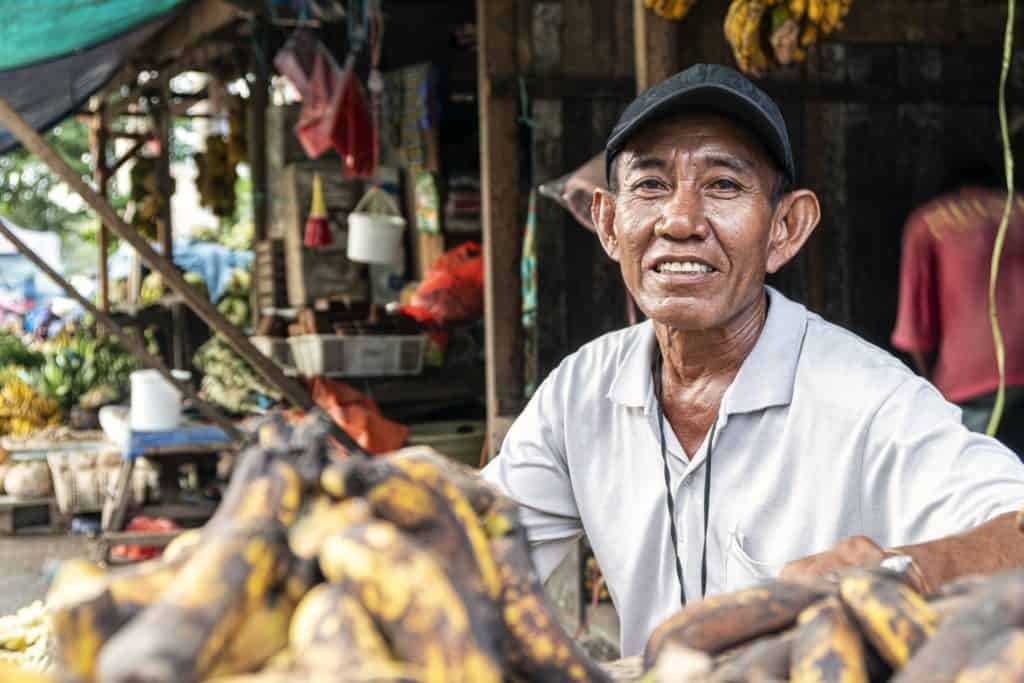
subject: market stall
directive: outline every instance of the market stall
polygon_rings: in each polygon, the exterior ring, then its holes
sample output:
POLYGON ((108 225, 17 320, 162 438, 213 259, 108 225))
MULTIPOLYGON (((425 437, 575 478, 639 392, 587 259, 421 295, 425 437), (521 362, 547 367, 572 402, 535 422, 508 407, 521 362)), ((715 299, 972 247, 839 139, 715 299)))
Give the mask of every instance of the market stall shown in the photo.
MULTIPOLYGON (((127 546, 120 560, 147 560, 125 570, 72 561, 61 567, 46 603, 0 620, 0 643, 19 663, 82 681, 320 680, 325 678, 440 681, 575 680, 948 680, 988 668, 1018 675, 1020 577, 976 578, 928 591, 903 566, 873 567, 812 588, 778 582, 692 604, 654 633, 646 658, 603 667, 578 643, 596 634, 613 657, 619 627, 598 567, 585 545, 573 552, 545 591, 532 568, 517 514, 467 468, 485 463, 540 380, 582 341, 632 320, 636 312, 592 235, 532 191, 592 160, 625 101, 694 58, 728 60, 765 81, 803 125, 799 134, 811 173, 823 173, 831 103, 893 95, 851 75, 854 95, 821 65, 852 3, 830 2, 828 15, 765 14, 768 3, 732 2, 725 27, 708 2, 580 2, 348 3, 343 15, 324 2, 316 18, 272 12, 260 4, 206 0, 141 24, 104 54, 106 79, 73 105, 93 126, 94 189, 39 137, 46 117, 0 98, 0 127, 53 168, 102 217, 98 303, 83 295, 0 218, 0 233, 93 315, 105 333, 78 330, 44 344, 0 336, 0 428, 38 439, 9 446, 11 468, 0 479, 17 497, 0 499, 0 526, 11 532, 42 508, 59 528, 73 516, 100 513, 94 553, 105 564, 114 546, 127 546), (233 214, 239 164, 251 168, 255 224, 242 269, 202 275, 171 225, 171 155, 175 119, 206 123, 196 185, 202 201, 221 221, 233 214), (195 413, 146 430, 124 413, 131 376, 145 367, 172 407, 184 396, 195 413), (110 448, 110 434, 39 432, 118 404, 124 438, 110 448), (108 232, 137 254, 123 303, 111 296, 108 232), (131 174, 132 215, 121 215, 106 199, 108 184, 122 168, 131 174), (186 71, 207 74, 200 89, 184 93, 172 81, 186 71), (200 320, 206 336, 194 344, 186 337, 188 315, 200 320), (419 442, 445 454, 411 451, 376 457, 419 442), (146 346, 145 329, 156 327, 167 343, 146 346)), ((782 287, 804 287, 822 308, 829 288, 821 243, 782 287)), ((987 9, 969 22, 947 7, 949 23, 967 25, 974 41, 997 25, 987 9)), ((913 42, 930 15, 907 11, 907 36, 884 36, 913 42)), ((867 14, 850 14, 853 36, 869 35, 867 14)), ((936 92, 923 85, 909 96, 929 100, 936 92)), ((832 200, 845 202, 845 171, 832 200)))

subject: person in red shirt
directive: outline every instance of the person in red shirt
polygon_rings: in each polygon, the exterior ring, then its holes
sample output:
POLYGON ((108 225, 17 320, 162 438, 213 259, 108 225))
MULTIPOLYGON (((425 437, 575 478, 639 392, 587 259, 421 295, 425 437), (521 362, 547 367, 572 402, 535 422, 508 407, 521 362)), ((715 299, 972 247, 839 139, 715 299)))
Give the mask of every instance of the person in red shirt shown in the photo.
MULTIPOLYGON (((973 431, 985 432, 999 380, 989 313, 989 285, 991 256, 1006 197, 1005 190, 994 189, 998 175, 981 166, 959 170, 960 187, 931 200, 912 213, 904 229, 898 314, 892 338, 893 347, 910 353, 919 370, 951 401, 962 407, 964 424, 973 431)), ((1016 195, 1001 259, 996 298, 999 320, 1006 351, 1006 405, 997 437, 1024 459, 1024 197, 1016 195)))

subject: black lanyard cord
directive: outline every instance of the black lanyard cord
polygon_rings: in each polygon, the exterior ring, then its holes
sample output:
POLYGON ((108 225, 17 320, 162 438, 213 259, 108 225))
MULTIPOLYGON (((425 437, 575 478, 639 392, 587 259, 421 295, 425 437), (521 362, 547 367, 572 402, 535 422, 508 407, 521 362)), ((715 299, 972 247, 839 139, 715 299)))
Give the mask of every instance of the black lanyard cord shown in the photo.
MULTIPOLYGON (((680 587, 681 605, 687 604, 681 563, 679 558, 678 535, 676 527, 674 497, 672 493, 664 424, 662 373, 663 369, 663 361, 660 351, 656 357, 653 375, 655 392, 658 408, 658 418, 661 453, 663 462, 666 491, 666 501, 670 524, 670 537, 672 542, 677 578, 680 587)), ((717 415, 709 431, 705 470, 705 479, 703 503, 703 523, 704 531, 701 562, 701 598, 705 597, 707 582, 707 552, 712 454, 712 449, 717 423, 717 415)))

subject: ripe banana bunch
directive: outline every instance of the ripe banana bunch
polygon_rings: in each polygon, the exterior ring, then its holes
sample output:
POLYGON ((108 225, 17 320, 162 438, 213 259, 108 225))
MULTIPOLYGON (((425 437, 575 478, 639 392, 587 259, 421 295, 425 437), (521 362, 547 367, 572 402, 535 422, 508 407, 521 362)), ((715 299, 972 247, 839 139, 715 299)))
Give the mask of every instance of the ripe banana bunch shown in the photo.
POLYGON ((763 76, 771 64, 762 43, 762 33, 767 33, 775 62, 780 65, 803 61, 806 56, 806 49, 814 45, 821 35, 827 35, 842 27, 842 23, 849 11, 853 0, 732 0, 724 23, 724 33, 733 50, 739 69, 753 76, 763 76))
POLYGON ((507 681, 549 681, 555 683, 610 683, 610 679, 562 629, 534 570, 515 504, 499 495, 471 470, 428 449, 408 449, 385 457, 336 460, 325 420, 314 417, 294 426, 275 416, 256 428, 238 462, 217 512, 203 528, 180 536, 161 558, 109 572, 82 561, 68 561, 57 574, 49 598, 56 643, 57 680, 81 683, 201 683, 282 683, 323 682, 500 683, 507 681))
POLYGON ((667 668, 664 661, 692 660, 701 666, 698 680, 708 683, 743 681, 791 681, 795 683, 868 683, 880 680, 895 683, 956 683, 974 681, 1024 681, 1024 570, 988 577, 968 577, 943 586, 926 598, 914 590, 909 576, 880 568, 858 568, 841 573, 836 581, 813 586, 778 581, 691 604, 658 627, 647 643, 645 666, 657 671, 667 668))
POLYGON ((47 636, 48 630, 46 608, 40 600, 18 610, 15 614, 0 617, 0 648, 9 651, 21 651, 47 636))
POLYGON ((698 0, 644 0, 644 6, 662 17, 666 19, 678 21, 683 20, 698 0))
POLYGON ((0 432, 21 436, 29 435, 45 427, 59 422, 59 406, 52 400, 39 394, 29 384, 18 378, 10 378, 0 390, 0 432))

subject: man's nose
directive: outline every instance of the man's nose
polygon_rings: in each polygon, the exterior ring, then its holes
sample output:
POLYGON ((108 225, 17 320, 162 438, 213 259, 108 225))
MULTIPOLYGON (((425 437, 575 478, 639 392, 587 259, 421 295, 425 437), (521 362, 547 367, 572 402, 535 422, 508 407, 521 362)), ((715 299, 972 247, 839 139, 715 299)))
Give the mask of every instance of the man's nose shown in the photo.
POLYGON ((681 185, 663 205, 661 215, 655 227, 655 234, 660 237, 676 240, 685 240, 693 238, 702 239, 707 237, 709 229, 705 219, 699 193, 687 185, 681 185))

